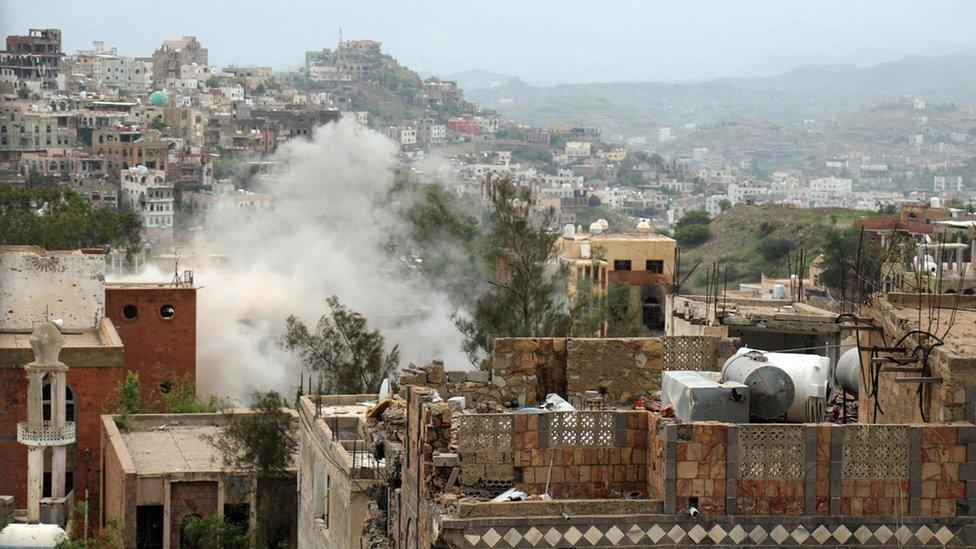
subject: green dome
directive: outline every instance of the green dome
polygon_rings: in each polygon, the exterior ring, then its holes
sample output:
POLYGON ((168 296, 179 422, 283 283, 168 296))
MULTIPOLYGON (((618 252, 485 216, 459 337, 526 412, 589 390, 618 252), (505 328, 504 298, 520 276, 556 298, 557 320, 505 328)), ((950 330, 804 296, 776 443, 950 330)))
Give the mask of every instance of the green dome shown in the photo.
POLYGON ((151 93, 148 98, 148 102, 153 106, 160 107, 165 105, 167 98, 166 92, 162 90, 158 90, 151 93))

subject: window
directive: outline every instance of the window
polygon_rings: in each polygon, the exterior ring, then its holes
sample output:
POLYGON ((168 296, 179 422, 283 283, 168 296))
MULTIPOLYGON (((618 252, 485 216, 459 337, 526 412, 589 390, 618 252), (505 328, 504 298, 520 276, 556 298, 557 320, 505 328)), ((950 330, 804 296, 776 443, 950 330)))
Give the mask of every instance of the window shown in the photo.
POLYGON ((138 316, 138 308, 132 304, 128 304, 123 307, 122 312, 124 318, 130 320, 135 320, 138 316))
POLYGON ((664 260, 646 260, 645 265, 645 270, 653 273, 662 274, 664 271, 664 260))
POLYGON ((164 319, 168 320, 173 318, 175 315, 175 309, 171 304, 166 304, 161 307, 160 312, 160 316, 164 319))
POLYGON ((614 260, 613 265, 615 271, 630 271, 632 267, 631 266, 631 260, 614 260))

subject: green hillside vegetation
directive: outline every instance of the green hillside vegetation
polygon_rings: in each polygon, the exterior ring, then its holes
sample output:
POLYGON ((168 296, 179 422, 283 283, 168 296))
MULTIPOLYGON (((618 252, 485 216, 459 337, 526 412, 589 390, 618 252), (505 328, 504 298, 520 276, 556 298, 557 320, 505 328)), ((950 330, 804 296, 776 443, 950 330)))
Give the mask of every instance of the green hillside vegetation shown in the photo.
POLYGON ((834 230, 849 227, 856 221, 875 214, 871 212, 834 208, 806 209, 783 205, 739 205, 716 217, 708 226, 711 235, 707 241, 694 247, 681 246, 681 269, 684 276, 699 260, 702 264, 682 289, 682 293, 692 293, 703 290, 707 267, 714 262, 720 263, 720 273, 728 265, 729 283, 758 282, 762 274, 774 277, 787 276, 787 253, 796 254, 799 249, 805 250, 808 265, 823 249, 829 234, 834 230))

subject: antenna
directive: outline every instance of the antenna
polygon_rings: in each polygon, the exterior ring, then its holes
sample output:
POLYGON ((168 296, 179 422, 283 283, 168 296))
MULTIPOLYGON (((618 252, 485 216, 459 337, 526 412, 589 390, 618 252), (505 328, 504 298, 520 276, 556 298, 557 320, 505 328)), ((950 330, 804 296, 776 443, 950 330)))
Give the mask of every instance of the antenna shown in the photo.
POLYGON ((179 255, 177 250, 175 256, 174 273, 174 277, 172 283, 174 286, 179 287, 182 285, 182 280, 180 276, 179 269, 179 255))
POLYGON ((342 50, 343 39, 343 35, 342 28, 340 25, 339 30, 339 38, 338 49, 342 50))

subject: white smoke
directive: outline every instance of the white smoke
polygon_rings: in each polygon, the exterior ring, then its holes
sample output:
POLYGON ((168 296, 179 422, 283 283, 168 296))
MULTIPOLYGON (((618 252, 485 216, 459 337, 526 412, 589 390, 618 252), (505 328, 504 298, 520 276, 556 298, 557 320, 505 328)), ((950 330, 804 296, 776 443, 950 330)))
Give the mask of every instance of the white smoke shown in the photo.
POLYGON ((185 265, 194 269, 198 292, 198 386, 201 392, 245 397, 256 391, 277 390, 287 394, 298 385, 300 365, 279 343, 288 315, 295 314, 311 328, 328 309, 326 298, 336 294, 344 305, 364 314, 371 325, 384 333, 388 347, 399 344, 402 363, 425 363, 435 357, 443 358, 449 367, 464 368, 468 362, 459 348, 462 339, 450 318, 452 308, 445 295, 433 290, 429 282, 398 269, 398 262, 384 247, 393 232, 405 230, 394 209, 384 202, 395 181, 397 147, 385 137, 347 120, 317 128, 311 140, 295 139, 284 144, 274 156, 284 165, 281 173, 264 179, 261 184, 274 196, 274 208, 242 222, 237 212, 208 212, 206 241, 198 243, 196 253, 201 256, 208 252, 226 255, 227 264, 220 268, 185 265))

